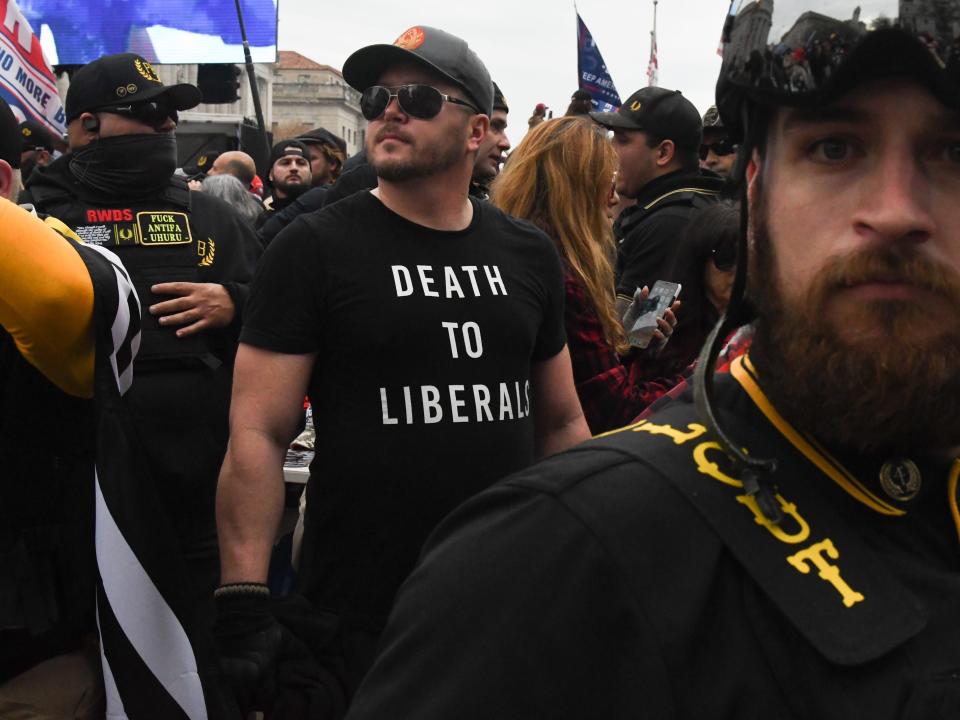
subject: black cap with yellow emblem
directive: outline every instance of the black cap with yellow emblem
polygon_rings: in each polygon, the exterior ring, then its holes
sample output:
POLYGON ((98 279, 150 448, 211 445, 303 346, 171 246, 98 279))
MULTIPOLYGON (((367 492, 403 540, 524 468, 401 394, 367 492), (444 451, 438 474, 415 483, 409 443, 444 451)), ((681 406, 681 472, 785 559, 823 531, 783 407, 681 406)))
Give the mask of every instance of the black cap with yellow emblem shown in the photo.
POLYGON ((53 140, 46 128, 36 121, 27 120, 19 124, 19 130, 22 141, 22 151, 26 152, 32 150, 44 149, 51 152, 54 150, 53 140))
POLYGON ((642 131, 673 141, 679 148, 698 148, 702 137, 702 122, 697 108, 678 91, 657 87, 645 87, 632 94, 616 112, 589 112, 590 117, 596 122, 610 129, 617 130, 642 131))
POLYGON ((150 63, 140 56, 131 52, 104 56, 80 68, 72 78, 66 97, 65 107, 66 119, 68 123, 83 113, 113 106, 142 102, 163 97, 169 102, 171 109, 179 111, 193 108, 202 101, 202 94, 196 86, 185 84, 165 86, 150 63))

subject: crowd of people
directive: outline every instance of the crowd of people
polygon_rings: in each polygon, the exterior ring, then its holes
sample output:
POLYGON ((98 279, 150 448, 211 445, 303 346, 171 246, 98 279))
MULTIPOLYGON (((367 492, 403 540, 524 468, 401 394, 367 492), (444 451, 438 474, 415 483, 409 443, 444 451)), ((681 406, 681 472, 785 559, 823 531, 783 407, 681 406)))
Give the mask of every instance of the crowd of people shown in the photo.
MULTIPOLYGON (((65 99, 66 145, 0 103, 0 717, 23 718, 349 718, 941 718, 960 713, 958 633, 951 613, 960 596, 960 82, 939 15, 865 24, 850 9, 857 35, 806 37, 809 47, 835 51, 813 94, 794 83, 781 94, 732 52, 718 81, 717 103, 702 116, 679 89, 639 88, 614 112, 595 112, 589 94, 577 90, 562 118, 536 107, 523 140, 511 149, 506 97, 466 40, 426 25, 351 54, 342 69, 369 124, 365 150, 348 159, 344 141, 322 127, 275 143, 262 181, 249 154, 225 151, 192 178, 177 168, 176 120, 203 99, 193 85, 164 86, 145 58, 132 54, 106 55, 74 73, 65 99), (293 550, 280 540, 288 498, 282 466, 309 404, 314 451, 293 550)), ((818 27, 806 7, 793 27, 818 27)), ((771 36, 766 51, 780 58, 784 40, 771 36)), ((731 15, 724 42, 738 35, 731 15)))

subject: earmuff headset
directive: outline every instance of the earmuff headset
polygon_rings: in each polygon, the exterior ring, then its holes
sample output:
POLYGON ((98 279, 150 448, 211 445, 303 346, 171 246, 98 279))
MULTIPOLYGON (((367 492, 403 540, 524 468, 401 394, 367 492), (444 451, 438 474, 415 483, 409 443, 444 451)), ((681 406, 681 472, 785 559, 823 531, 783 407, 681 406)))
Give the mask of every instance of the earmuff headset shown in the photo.
POLYGON ((92 117, 84 119, 82 124, 84 129, 91 132, 95 132, 99 131, 100 127, 100 122, 98 117, 92 115, 92 117))

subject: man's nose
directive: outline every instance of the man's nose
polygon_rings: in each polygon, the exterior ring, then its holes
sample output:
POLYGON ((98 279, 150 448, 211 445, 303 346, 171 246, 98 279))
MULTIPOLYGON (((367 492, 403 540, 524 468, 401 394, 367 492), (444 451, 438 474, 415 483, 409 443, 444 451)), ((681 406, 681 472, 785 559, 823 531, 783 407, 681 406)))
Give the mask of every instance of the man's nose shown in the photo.
POLYGON ((882 242, 924 242, 934 233, 935 224, 930 206, 932 191, 930 181, 910 147, 905 147, 885 152, 870 173, 869 180, 864 184, 861 199, 854 217, 854 223, 859 233, 882 242))

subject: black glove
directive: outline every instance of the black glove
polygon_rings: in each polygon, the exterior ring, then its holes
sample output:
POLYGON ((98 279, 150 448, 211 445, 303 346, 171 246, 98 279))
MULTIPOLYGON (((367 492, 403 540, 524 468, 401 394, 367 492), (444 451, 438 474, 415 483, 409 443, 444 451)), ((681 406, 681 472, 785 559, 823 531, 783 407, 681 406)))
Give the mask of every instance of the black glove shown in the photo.
POLYGON ((338 720, 346 714, 347 698, 346 672, 337 636, 339 622, 336 616, 315 607, 302 597, 294 595, 274 600, 272 605, 274 614, 285 629, 277 664, 277 688, 275 704, 265 716, 270 720, 338 720))
POLYGON ((218 590, 215 596, 217 618, 214 628, 214 635, 220 660, 221 671, 231 687, 243 717, 255 710, 265 710, 271 707, 276 691, 276 675, 277 659, 283 639, 284 631, 271 612, 269 596, 264 586, 227 586, 218 590))

